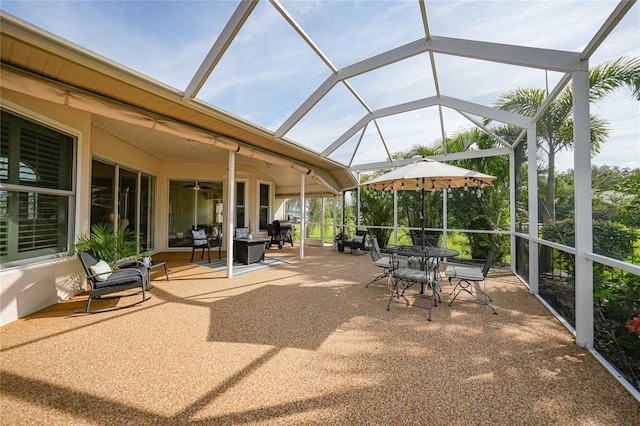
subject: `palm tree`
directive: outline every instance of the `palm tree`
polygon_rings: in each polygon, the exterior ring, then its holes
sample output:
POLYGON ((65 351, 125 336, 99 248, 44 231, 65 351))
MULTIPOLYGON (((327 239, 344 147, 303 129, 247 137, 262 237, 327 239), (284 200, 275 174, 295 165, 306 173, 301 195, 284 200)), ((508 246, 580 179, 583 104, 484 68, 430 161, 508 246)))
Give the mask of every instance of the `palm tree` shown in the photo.
MULTIPOLYGON (((537 150, 547 156, 547 175, 546 196, 542 197, 545 206, 541 220, 545 223, 555 219, 555 162, 556 154, 563 150, 573 149, 573 99, 572 88, 569 86, 552 102, 537 124, 537 150)), ((594 103, 602 100, 614 90, 626 87, 631 89, 633 98, 640 101, 640 58, 632 58, 622 57, 592 68, 589 72, 590 89, 589 93, 590 101, 594 103)), ((531 117, 538 111, 547 96, 547 91, 540 89, 529 89, 519 88, 501 96, 494 105, 500 109, 531 117)), ((608 122, 592 114, 591 119, 591 143, 593 155, 598 153, 602 144, 608 135, 608 122)))

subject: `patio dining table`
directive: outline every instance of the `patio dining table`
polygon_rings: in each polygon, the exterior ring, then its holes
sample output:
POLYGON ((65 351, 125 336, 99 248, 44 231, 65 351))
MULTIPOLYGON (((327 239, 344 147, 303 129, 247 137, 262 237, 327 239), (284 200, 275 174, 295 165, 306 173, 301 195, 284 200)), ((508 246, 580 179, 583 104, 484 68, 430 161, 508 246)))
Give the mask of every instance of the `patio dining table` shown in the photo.
POLYGON ((394 296, 403 297, 406 290, 418 282, 421 284, 420 295, 424 294, 425 286, 429 285, 432 290, 429 308, 429 321, 431 321, 432 308, 437 305, 436 297, 439 285, 438 283, 439 273, 439 263, 441 259, 455 257, 459 255, 459 251, 447 248, 426 246, 392 246, 388 251, 392 259, 398 256, 407 257, 406 267, 397 269, 391 272, 391 277, 393 278, 392 289, 388 304, 387 310, 390 310, 390 305, 394 296), (404 281, 406 284, 401 293, 398 286, 398 281, 404 281))

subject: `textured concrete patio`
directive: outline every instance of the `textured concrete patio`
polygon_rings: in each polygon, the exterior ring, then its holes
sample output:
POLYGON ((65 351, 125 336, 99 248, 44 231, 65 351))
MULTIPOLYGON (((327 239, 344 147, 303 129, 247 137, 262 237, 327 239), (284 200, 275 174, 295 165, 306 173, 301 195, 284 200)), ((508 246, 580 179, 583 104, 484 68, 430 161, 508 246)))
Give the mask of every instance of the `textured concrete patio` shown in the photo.
MULTIPOLYGON (((308 247, 303 259, 227 279, 221 273, 187 263, 191 253, 166 253, 155 256, 169 260, 170 283, 165 281, 163 270, 153 270, 151 300, 132 308, 95 315, 73 315, 74 310, 83 308, 87 296, 77 297, 2 327, 0 422, 5 425, 30 424, 72 425, 141 424, 168 425, 191 424, 243 424, 247 425, 354 424, 526 424, 633 425, 640 419, 640 405, 586 350, 575 345, 573 337, 512 274, 493 270, 488 287, 498 316, 485 307, 467 303, 446 304, 450 285, 443 283, 443 303, 433 310, 433 321, 428 323, 426 310, 395 302, 387 312, 387 285, 364 286, 377 274, 369 256, 353 256, 328 249, 308 247)), ((298 246, 267 251, 276 256, 298 255, 298 246)), ((426 300, 408 298, 407 303, 427 304, 426 300)), ((110 306, 108 301, 95 302, 95 308, 110 306)))

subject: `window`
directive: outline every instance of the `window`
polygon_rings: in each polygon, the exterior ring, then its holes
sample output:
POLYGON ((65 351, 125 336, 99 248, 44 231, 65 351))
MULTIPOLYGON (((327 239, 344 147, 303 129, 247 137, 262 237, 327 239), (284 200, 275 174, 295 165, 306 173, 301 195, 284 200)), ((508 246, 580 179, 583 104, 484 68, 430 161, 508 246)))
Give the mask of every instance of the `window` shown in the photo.
POLYGON ((245 227, 246 220, 245 216, 246 214, 245 197, 245 182, 236 181, 236 186, 236 227, 245 227))
POLYGON ((113 223, 117 229, 127 229, 136 233, 139 237, 142 251, 154 250, 154 223, 155 177, 144 174, 138 171, 127 169, 116 164, 110 164, 94 158, 92 164, 91 219, 91 224, 104 223, 113 223))
POLYGON ((270 190, 271 184, 261 183, 259 185, 259 231, 265 231, 268 229, 269 219, 271 215, 270 212, 270 190))
POLYGON ((3 267, 13 266, 12 262, 52 255, 66 251, 69 242, 70 228, 70 211, 75 200, 73 190, 74 160, 74 151, 75 141, 73 137, 0 109, 1 136, 0 141, 0 259, 3 267))

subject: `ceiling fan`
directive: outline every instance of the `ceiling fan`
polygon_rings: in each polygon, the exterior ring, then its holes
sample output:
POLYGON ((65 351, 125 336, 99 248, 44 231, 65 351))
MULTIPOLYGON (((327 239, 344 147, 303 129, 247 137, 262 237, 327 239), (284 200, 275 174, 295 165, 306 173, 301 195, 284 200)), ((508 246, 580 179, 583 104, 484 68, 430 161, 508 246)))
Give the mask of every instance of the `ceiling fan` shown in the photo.
POLYGON ((188 185, 184 185, 183 188, 190 188, 196 191, 203 190, 209 190, 213 189, 212 187, 204 185, 199 184, 198 180, 196 179, 193 184, 188 185))

